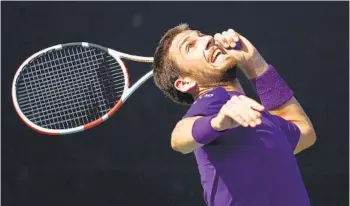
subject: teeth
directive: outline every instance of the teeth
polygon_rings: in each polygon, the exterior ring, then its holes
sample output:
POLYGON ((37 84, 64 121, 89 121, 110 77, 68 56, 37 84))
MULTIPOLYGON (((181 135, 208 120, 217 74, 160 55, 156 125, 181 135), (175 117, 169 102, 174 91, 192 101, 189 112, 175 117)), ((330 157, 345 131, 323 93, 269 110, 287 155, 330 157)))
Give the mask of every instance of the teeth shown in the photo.
POLYGON ((216 51, 215 49, 215 53, 214 51, 212 62, 214 62, 217 57, 221 54, 221 52, 218 48, 216 51))

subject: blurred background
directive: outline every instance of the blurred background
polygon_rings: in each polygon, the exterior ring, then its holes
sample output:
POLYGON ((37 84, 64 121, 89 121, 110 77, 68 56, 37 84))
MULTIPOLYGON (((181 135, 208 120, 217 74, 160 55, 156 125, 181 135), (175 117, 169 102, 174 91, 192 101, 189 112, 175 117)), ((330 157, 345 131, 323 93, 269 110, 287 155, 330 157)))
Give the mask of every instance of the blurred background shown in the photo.
MULTIPOLYGON (((251 41, 258 49, 269 63, 273 64, 292 89, 313 123, 319 139, 313 147, 296 156, 313 206, 349 206, 349 124, 348 120, 349 108, 349 2, 1 2, 1 45, 2 117, 1 160, 2 164, 1 199, 3 206, 132 206, 141 205, 164 206, 195 206, 204 205, 201 185, 193 154, 183 155, 173 151, 170 146, 170 134, 173 127, 189 107, 176 105, 164 97, 151 80, 141 87, 111 119, 98 127, 83 133, 66 136, 52 137, 39 134, 26 127, 16 115, 11 98, 11 83, 16 70, 23 61, 33 53, 50 46, 67 42, 86 41, 136 55, 152 56, 160 37, 170 28, 183 22, 189 23, 192 28, 210 34, 233 28, 251 41)), ((150 65, 127 62, 133 82, 150 69, 150 65)), ((256 97, 248 81, 239 73, 241 81, 249 96, 256 97)))

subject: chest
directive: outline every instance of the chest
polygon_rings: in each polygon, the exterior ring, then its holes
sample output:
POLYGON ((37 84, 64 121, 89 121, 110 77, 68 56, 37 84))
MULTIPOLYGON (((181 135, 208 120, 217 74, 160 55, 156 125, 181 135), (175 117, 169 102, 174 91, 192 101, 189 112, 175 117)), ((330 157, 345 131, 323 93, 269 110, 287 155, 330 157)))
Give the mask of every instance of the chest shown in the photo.
POLYGON ((267 112, 262 112, 262 124, 257 126, 253 128, 249 127, 242 127, 242 126, 228 130, 221 136, 216 140, 208 145, 223 145, 244 146, 258 146, 271 147, 281 145, 288 143, 286 135, 280 128, 280 124, 276 120, 273 115, 272 115, 267 112))
POLYGON ((222 134, 219 138, 197 150, 196 155, 198 163, 203 164, 214 164, 225 167, 228 165, 234 165, 243 163, 249 165, 263 164, 267 162, 272 162, 278 157, 285 157, 293 155, 287 136, 281 129, 280 123, 276 120, 274 116, 266 112, 262 113, 262 124, 254 128, 247 127, 239 127, 229 130, 222 134))

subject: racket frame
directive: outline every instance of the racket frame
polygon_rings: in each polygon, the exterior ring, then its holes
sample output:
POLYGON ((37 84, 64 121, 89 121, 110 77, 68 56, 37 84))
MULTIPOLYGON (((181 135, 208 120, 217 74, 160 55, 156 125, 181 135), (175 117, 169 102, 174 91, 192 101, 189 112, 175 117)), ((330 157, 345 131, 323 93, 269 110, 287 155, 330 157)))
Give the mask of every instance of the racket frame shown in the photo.
POLYGON ((153 76, 153 70, 149 71, 130 87, 129 73, 127 68, 125 64, 121 58, 133 61, 147 63, 153 63, 153 57, 144 57, 135 55, 131 55, 98 45, 86 42, 78 42, 76 43, 69 43, 52 46, 35 53, 26 59, 20 66, 15 73, 12 85, 12 98, 14 107, 18 115, 23 122, 28 126, 34 130, 40 133, 47 135, 62 135, 71 134, 83 131, 89 129, 98 125, 110 118, 137 89, 150 78, 153 76), (111 55, 119 64, 123 72, 124 76, 124 90, 122 95, 116 103, 113 108, 101 117, 87 124, 72 128, 66 129, 52 129, 44 128, 35 124, 26 117, 21 110, 17 101, 16 88, 17 81, 20 74, 24 67, 33 59, 40 55, 52 50, 58 50, 63 48, 67 46, 73 46, 78 45, 85 47, 95 47, 105 51, 111 55))

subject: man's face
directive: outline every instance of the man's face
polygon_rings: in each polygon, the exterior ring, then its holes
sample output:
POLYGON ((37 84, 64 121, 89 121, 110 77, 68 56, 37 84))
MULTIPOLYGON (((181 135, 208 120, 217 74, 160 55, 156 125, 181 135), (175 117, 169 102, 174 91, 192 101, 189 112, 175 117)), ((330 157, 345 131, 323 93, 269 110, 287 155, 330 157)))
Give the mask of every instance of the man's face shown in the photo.
POLYGON ((192 77, 196 80, 198 84, 205 83, 206 79, 213 81, 219 81, 225 73, 235 65, 236 61, 233 57, 227 54, 227 52, 222 45, 215 41, 213 37, 208 35, 203 34, 198 31, 191 30, 187 30, 177 35, 174 39, 170 48, 169 52, 171 57, 178 65, 181 68, 187 73, 192 74, 192 77))

